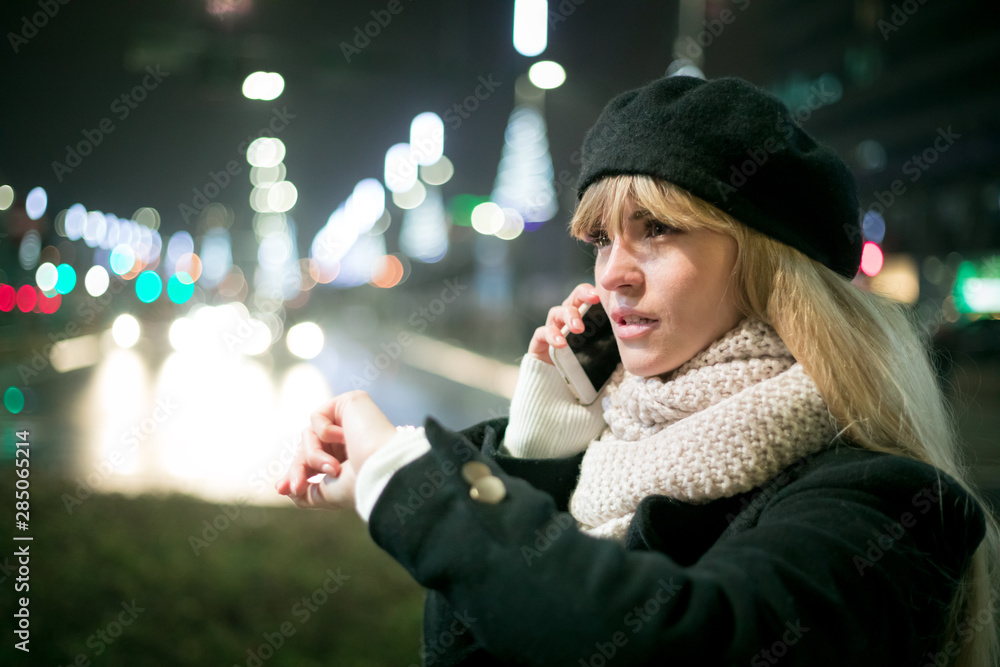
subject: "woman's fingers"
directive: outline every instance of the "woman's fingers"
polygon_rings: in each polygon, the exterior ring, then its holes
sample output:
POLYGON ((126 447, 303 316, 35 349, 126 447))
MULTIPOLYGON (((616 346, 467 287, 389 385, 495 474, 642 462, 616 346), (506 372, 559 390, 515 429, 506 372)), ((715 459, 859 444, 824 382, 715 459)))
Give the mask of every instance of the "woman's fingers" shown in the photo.
POLYGON ((346 457, 346 443, 343 426, 334 424, 324 411, 329 409, 329 405, 310 414, 310 422, 312 430, 319 440, 326 445, 326 449, 339 461, 344 461, 346 457))
POLYGON ((304 460, 310 470, 335 476, 340 474, 341 463, 326 449, 324 444, 310 427, 303 430, 303 442, 304 460))
POLYGON ((569 332, 580 333, 584 331, 584 327, 579 307, 584 303, 596 304, 601 300, 595 289, 589 283, 584 283, 577 286, 560 306, 555 306, 549 309, 545 325, 536 329, 529 344, 529 354, 549 364, 553 363, 549 354, 549 346, 560 348, 568 345, 562 331, 565 326, 569 325, 569 332))
POLYGON ((291 496, 292 500, 297 506, 310 509, 339 509, 345 507, 353 507, 355 503, 355 487, 356 477, 352 466, 346 462, 340 475, 336 477, 326 475, 320 481, 308 483, 301 494, 291 496))

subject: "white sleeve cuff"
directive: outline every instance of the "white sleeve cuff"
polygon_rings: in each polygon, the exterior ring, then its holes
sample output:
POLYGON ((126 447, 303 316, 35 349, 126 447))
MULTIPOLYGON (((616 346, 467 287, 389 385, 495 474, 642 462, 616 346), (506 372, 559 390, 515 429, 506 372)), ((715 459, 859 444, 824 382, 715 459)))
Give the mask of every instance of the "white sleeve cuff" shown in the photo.
POLYGON ((367 522, 382 492, 394 473, 399 469, 428 452, 431 448, 423 426, 417 427, 411 426, 397 426, 397 432, 387 442, 368 457, 356 473, 355 490, 356 510, 363 520, 367 522))
POLYGON ((601 435, 607 425, 603 417, 603 405, 606 387, 602 389, 595 401, 589 407, 579 404, 556 367, 526 353, 521 362, 518 380, 512 397, 509 420, 502 446, 514 456, 522 458, 552 458, 570 456, 580 452, 601 435))

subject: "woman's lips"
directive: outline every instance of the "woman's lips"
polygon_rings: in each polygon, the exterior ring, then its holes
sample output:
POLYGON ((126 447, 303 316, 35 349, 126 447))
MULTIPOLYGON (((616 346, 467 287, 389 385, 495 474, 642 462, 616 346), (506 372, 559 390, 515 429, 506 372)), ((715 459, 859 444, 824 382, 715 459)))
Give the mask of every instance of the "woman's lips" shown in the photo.
POLYGON ((647 334, 658 326, 658 320, 650 320, 635 324, 622 323, 624 324, 615 323, 615 333, 618 338, 622 340, 626 340, 636 338, 647 334))

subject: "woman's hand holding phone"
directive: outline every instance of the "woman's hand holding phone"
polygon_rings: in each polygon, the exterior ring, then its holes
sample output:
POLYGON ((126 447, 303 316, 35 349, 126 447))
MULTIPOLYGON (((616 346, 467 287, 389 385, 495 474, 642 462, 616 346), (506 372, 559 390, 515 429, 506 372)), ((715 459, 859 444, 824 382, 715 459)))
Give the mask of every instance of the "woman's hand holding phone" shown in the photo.
POLYGON ((593 285, 584 282, 576 287, 562 305, 550 308, 545 325, 536 329, 529 344, 529 354, 550 365, 555 365, 549 354, 549 346, 558 347, 563 347, 567 345, 566 339, 562 337, 562 328, 568 324, 572 333, 581 333, 584 329, 582 318, 579 308, 584 303, 595 304, 601 301, 593 285))

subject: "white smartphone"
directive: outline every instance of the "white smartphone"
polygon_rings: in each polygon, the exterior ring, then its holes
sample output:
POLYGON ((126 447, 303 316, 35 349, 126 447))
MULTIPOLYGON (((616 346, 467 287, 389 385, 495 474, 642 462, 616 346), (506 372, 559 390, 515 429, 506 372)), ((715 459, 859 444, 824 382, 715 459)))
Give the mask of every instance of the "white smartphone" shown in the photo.
POLYGON ((584 303, 579 307, 585 329, 580 333, 570 332, 569 325, 563 326, 562 333, 568 344, 564 347, 549 347, 550 357, 576 399, 582 405, 591 405, 621 361, 620 355, 610 319, 599 302, 595 304, 584 303))

